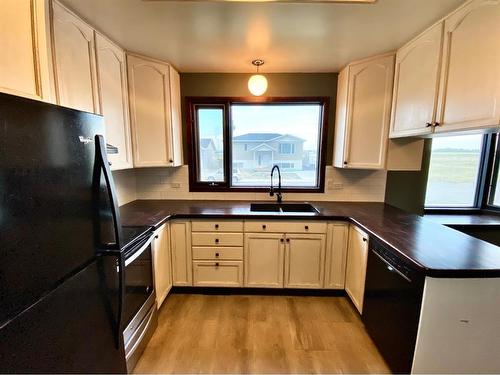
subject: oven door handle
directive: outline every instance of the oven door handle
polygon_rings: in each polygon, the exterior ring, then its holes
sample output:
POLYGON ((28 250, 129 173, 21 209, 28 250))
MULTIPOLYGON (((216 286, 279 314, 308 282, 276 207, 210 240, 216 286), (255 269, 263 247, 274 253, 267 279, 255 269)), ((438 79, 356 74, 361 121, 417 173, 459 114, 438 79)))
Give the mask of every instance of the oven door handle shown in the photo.
POLYGON ((387 270, 391 272, 395 272, 396 273, 410 283, 414 282, 408 277, 401 272, 374 250, 372 248, 372 252, 387 266, 387 270))
POLYGON ((126 267, 130 264, 142 254, 147 248, 151 243, 153 241, 154 235, 151 235, 147 241, 136 251, 133 254, 133 255, 128 258, 125 259, 125 267, 126 267))

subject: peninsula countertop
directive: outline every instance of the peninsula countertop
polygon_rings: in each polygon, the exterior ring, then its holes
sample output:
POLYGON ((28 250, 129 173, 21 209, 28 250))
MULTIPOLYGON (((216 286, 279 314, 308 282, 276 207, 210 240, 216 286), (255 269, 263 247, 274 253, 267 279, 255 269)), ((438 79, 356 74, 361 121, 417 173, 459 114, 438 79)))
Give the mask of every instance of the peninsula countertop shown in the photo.
POLYGON ((306 220, 340 220, 354 223, 386 244, 400 258, 418 271, 432 277, 451 277, 455 278, 468 277, 500 277, 500 247, 496 246, 430 220, 401 210, 383 203, 361 202, 308 202, 318 209, 318 213, 299 214, 251 212, 249 201, 195 200, 137 200, 120 207, 122 224, 127 226, 148 225, 157 228, 170 219, 257 219, 306 220))

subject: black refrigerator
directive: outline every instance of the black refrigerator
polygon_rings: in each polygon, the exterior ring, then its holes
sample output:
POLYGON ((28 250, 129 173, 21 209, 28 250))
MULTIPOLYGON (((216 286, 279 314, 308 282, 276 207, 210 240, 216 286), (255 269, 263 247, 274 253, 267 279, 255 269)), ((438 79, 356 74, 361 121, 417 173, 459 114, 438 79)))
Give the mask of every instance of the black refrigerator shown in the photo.
POLYGON ((124 263, 120 253, 120 223, 113 182, 106 157, 103 119, 99 116, 41 102, 0 93, 0 355, 0 373, 127 373, 121 326, 124 263))

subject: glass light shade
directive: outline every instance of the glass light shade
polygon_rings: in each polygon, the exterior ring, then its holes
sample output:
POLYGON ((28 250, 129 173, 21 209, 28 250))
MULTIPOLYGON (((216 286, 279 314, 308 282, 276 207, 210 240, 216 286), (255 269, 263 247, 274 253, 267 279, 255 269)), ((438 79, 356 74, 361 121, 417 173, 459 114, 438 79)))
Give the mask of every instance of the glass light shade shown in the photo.
POLYGON ((248 88, 251 93, 255 96, 260 96, 264 94, 267 90, 268 84, 267 80, 265 76, 258 74, 256 74, 251 76, 248 82, 248 88))

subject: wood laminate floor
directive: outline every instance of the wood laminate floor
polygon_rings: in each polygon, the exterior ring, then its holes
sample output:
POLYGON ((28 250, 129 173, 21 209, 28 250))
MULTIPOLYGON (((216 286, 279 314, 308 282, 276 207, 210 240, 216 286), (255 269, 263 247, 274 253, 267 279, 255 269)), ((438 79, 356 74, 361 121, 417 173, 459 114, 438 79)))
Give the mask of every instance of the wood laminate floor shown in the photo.
POLYGON ((172 294, 165 301, 159 312, 159 325, 135 369, 134 373, 388 373, 389 369, 366 332, 356 312, 348 300, 344 297, 230 295, 172 294))

